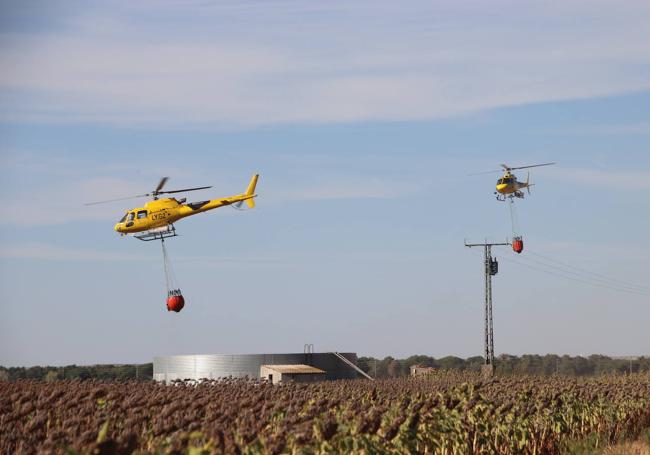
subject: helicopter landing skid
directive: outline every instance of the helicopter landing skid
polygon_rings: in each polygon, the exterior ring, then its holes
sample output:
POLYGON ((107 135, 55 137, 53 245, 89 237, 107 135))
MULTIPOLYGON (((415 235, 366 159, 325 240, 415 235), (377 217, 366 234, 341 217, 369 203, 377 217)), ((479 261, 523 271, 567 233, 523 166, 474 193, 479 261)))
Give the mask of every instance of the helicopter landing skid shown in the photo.
POLYGON ((134 237, 140 240, 144 241, 163 240, 163 239, 177 236, 177 234, 174 226, 170 224, 164 227, 158 228, 153 229, 139 233, 133 234, 134 237))
POLYGON ((516 193, 506 194, 499 194, 495 192, 496 198, 499 202, 504 202, 508 200, 512 201, 516 198, 524 199, 524 194, 519 191, 514 192, 516 193))

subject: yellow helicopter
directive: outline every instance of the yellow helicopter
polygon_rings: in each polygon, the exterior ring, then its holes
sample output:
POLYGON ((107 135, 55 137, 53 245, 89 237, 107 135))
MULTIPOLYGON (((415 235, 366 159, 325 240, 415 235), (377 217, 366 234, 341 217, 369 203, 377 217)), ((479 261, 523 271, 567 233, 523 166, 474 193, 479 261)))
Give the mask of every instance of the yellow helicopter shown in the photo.
MULTIPOLYGON (((502 177, 497 180, 495 193, 497 200, 502 201, 514 198, 524 198, 524 193, 520 190, 526 189, 530 195, 530 187, 534 185, 529 180, 529 173, 525 182, 520 182, 511 171, 544 166, 554 165, 555 161, 550 163, 546 163, 515 167, 511 167, 505 164, 501 164, 501 166, 505 171, 502 177)), ((503 172, 500 170, 493 171, 483 172, 481 174, 497 172, 503 172)), ((471 174, 475 176, 479 174, 471 174)))
POLYGON ((150 193, 129 197, 89 203, 85 205, 91 205, 128 199, 140 197, 153 197, 152 201, 147 202, 144 206, 128 210, 121 220, 114 226, 114 230, 123 235, 131 234, 140 240, 148 241, 177 236, 173 223, 183 218, 221 207, 230 205, 239 208, 244 201, 250 209, 255 207, 255 190, 259 175, 255 174, 251 179, 245 193, 221 198, 190 203, 186 203, 186 198, 178 199, 173 197, 159 199, 158 195, 193 191, 211 188, 211 186, 198 187, 168 191, 161 191, 169 177, 163 177, 155 189, 150 193))

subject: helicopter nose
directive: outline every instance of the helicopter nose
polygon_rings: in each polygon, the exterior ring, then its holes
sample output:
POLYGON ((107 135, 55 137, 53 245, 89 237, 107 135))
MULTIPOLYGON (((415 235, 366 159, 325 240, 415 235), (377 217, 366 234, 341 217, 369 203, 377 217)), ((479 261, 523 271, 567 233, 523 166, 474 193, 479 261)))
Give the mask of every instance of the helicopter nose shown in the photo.
POLYGON ((506 189, 509 186, 506 184, 498 184, 497 186, 496 184, 496 189, 499 193, 503 193, 506 189))
POLYGON ((122 228, 122 227, 121 223, 117 223, 114 227, 114 230, 117 232, 121 232, 122 228))

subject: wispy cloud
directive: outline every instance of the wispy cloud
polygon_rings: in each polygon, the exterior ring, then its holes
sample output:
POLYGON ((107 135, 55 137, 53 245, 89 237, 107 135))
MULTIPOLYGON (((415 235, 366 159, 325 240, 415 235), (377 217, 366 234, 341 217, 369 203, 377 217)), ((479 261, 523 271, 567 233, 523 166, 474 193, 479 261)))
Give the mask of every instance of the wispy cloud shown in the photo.
POLYGON ((0 246, 0 258, 5 259, 33 259, 55 261, 116 261, 120 262, 129 261, 142 261, 151 260, 140 255, 108 251, 101 251, 78 249, 58 246, 49 244, 35 243, 22 243, 20 244, 7 244, 0 246))
POLYGON ((82 221, 97 221, 116 222, 128 208, 142 205, 147 199, 141 198, 128 199, 119 203, 86 206, 87 203, 143 194, 153 189, 160 178, 173 172, 173 181, 181 180, 190 175, 203 175, 198 169, 155 163, 140 164, 136 156, 128 162, 87 163, 55 156, 41 156, 31 153, 13 152, 0 154, 0 190, 9 197, 3 202, 3 215, 0 219, 0 226, 4 225, 25 227, 57 225, 82 221))
POLYGON ((422 191, 429 183, 423 182, 396 181, 391 179, 360 176, 355 177, 349 176, 333 176, 329 178, 320 176, 316 182, 306 182, 292 188, 280 188, 274 191, 270 196, 271 201, 315 201, 338 200, 373 199, 391 199, 403 197, 422 191))
POLYGON ((102 122, 173 127, 230 128, 269 124, 428 119, 502 106, 543 101, 600 96, 650 88, 646 66, 650 61, 645 32, 650 12, 647 2, 628 2, 623 6, 606 2, 541 3, 536 5, 506 1, 495 3, 417 3, 408 9, 391 2, 330 3, 318 7, 300 2, 224 2, 217 4, 174 2, 147 4, 70 12, 69 26, 48 30, 20 30, 1 34, 0 63, 5 70, 0 75, 0 118, 11 121, 102 122))
POLYGON ((578 126, 561 130, 559 131, 571 134, 603 135, 650 135, 650 123, 629 123, 627 124, 606 124, 582 126, 578 126))
MULTIPOLYGON (((104 204, 86 206, 85 203, 113 199, 146 193, 152 189, 162 175, 172 175, 172 183, 168 183, 167 189, 208 184, 221 181, 220 187, 189 195, 204 199, 238 193, 246 187, 248 175, 242 180, 235 179, 226 172, 220 178, 205 173, 198 161, 180 168, 167 169, 155 163, 141 175, 133 169, 134 163, 113 163, 83 164, 56 157, 41 157, 29 154, 7 154, 2 157, 2 170, 0 174, 0 189, 11 195, 4 203, 0 226, 37 227, 92 221, 101 221, 106 223, 108 230, 122 216, 125 210, 143 205, 149 198, 136 198, 104 204), (21 176, 16 181, 8 182, 11 176, 21 176)), ((411 180, 334 170, 318 170, 318 165, 328 157, 311 155, 298 163, 293 157, 278 158, 309 170, 297 177, 279 181, 262 174, 259 188, 263 195, 263 204, 269 206, 294 201, 310 201, 376 199, 393 199, 416 194, 431 185, 430 180, 411 180)))
POLYGON ((560 169, 556 169, 553 174, 548 178, 555 178, 567 182, 603 188, 610 190, 646 190, 650 189, 650 171, 631 171, 590 169, 574 168, 564 168, 560 169))
MULTIPOLYGON (((539 254, 551 255, 555 258, 570 264, 576 258, 582 258, 583 263, 588 263, 594 260, 593 264, 603 268, 613 259, 623 262, 627 261, 640 262, 650 265, 649 248, 640 244, 638 249, 631 250, 627 246, 626 239, 620 237, 620 242, 612 242, 611 239, 604 239, 600 241, 593 241, 589 242, 581 240, 562 240, 552 239, 541 240, 534 246, 533 251, 539 254)), ((621 279, 626 278, 621 275, 621 279)))
MULTIPOLYGON (((131 253, 73 248, 44 243, 22 243, 4 244, 0 245, 0 259, 21 259, 51 261, 70 262, 158 262, 161 258, 143 255, 141 251, 131 253)), ((258 257, 248 258, 201 256, 186 256, 178 259, 178 264, 191 264, 195 266, 206 267, 238 266, 245 267, 257 266, 262 267, 277 267, 291 265, 291 262, 286 259, 278 259, 258 257)))
POLYGON ((142 192, 142 186, 119 178, 101 177, 51 183, 49 188, 25 186, 13 191, 14 196, 3 204, 3 216, 0 220, 0 224, 25 227, 63 224, 71 222, 95 220, 116 221, 123 211, 104 206, 83 206, 84 203, 116 197, 134 195, 142 192))

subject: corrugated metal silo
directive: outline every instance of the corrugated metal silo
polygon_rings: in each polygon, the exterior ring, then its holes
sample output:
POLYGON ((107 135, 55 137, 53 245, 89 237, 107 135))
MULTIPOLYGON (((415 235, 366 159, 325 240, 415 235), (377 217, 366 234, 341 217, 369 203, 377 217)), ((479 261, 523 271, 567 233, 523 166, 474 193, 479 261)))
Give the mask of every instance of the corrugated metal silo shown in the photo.
MULTIPOLYGON (((357 379, 357 372, 332 353, 291 353, 287 354, 237 354, 233 355, 225 354, 159 356, 154 358, 153 371, 155 380, 169 382, 167 381, 189 379, 196 380, 204 378, 211 379, 216 379, 232 377, 237 378, 260 378, 260 365, 287 364, 307 364, 326 371, 325 378, 329 380, 340 379, 357 379)), ((339 353, 356 365, 357 359, 357 353, 339 353)))

